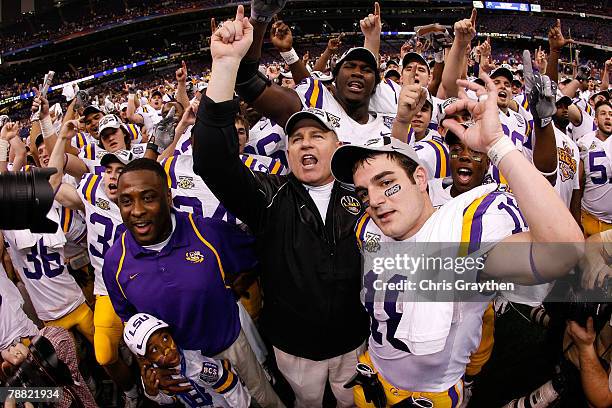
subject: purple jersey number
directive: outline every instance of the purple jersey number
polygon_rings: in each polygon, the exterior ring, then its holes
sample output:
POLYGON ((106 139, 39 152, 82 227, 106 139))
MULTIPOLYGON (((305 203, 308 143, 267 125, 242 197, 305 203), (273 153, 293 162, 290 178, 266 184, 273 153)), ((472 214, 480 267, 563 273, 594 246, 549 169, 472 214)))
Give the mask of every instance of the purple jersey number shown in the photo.
POLYGON ((119 225, 116 229, 111 219, 100 214, 96 213, 91 213, 90 220, 91 224, 100 224, 104 226, 104 231, 102 235, 98 235, 97 242, 102 245, 102 250, 100 252, 93 243, 90 243, 89 248, 90 252, 92 255, 103 259, 106 253, 112 244, 126 229, 124 224, 119 225))
POLYGON ((37 244, 30 248, 30 253, 27 254, 26 258, 33 266, 35 270, 31 271, 26 267, 24 267, 23 273, 28 279, 37 280, 41 279, 43 274, 49 278, 53 278, 61 274, 64 270, 64 266, 61 261, 60 253, 48 253, 46 248, 43 244, 43 239, 41 238, 37 244))
POLYGON ((599 158, 606 157, 605 152, 601 151, 597 151, 593 152, 589 152, 589 166, 591 174, 597 172, 601 173, 600 177, 591 176, 591 180, 593 184, 599 185, 608 183, 612 183, 612 177, 608 180, 607 172, 605 165, 601 164, 595 164, 595 160, 599 158))

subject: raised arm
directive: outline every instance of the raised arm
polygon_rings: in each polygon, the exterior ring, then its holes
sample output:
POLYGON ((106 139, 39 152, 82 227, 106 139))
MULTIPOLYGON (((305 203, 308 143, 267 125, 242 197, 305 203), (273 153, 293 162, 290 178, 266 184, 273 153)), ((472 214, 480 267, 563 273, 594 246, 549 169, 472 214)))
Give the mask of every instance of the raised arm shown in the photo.
POLYGON ((566 45, 573 42, 573 40, 564 38, 561 28, 561 24, 559 19, 557 19, 555 25, 549 29, 548 35, 549 47, 549 55, 546 70, 546 74, 552 81, 558 82, 558 63, 562 49, 566 45))
POLYGON ((455 102, 446 108, 447 116, 466 109, 471 112, 475 124, 466 129, 453 119, 444 119, 444 126, 457 135, 468 146, 474 150, 487 153, 491 160, 505 176, 516 199, 530 231, 512 235, 502 241, 505 245, 498 245, 489 252, 484 271, 487 276, 508 279, 521 284, 543 283, 565 275, 578 261, 584 239, 581 231, 567 208, 550 184, 530 162, 515 147, 512 141, 504 134, 499 120, 497 102, 497 92, 493 82, 486 74, 481 74, 481 78, 485 81, 486 89, 474 83, 459 80, 457 84, 475 91, 481 101, 475 101, 465 98, 455 102), (523 243, 518 245, 511 243, 523 243))
POLYGON ((331 38, 328 42, 327 46, 323 53, 318 58, 313 68, 314 71, 318 71, 322 72, 326 70, 327 65, 332 56, 337 53, 342 43, 343 34, 341 34, 337 37, 331 38))
POLYGON ((133 83, 132 85, 126 84, 126 89, 128 93, 127 100, 127 106, 126 115, 128 120, 132 123, 140 125, 144 125, 144 118, 139 114, 135 113, 138 106, 137 103, 135 90, 135 86, 133 83))
POLYGON ((420 111, 427 98, 427 89, 418 84, 415 84, 415 70, 411 70, 408 75, 402 86, 398 100, 398 108, 396 116, 393 123, 391 136, 407 143, 415 142, 409 138, 412 134, 411 122, 415 114, 420 111))
POLYGON ((461 20, 455 23, 454 28, 455 37, 447 58, 442 76, 442 84, 447 98, 453 97, 457 97, 459 93, 458 91, 457 80, 461 77, 463 68, 466 62, 466 55, 465 51, 467 47, 476 34, 476 9, 473 9, 470 18, 461 20))
POLYGON ((240 161, 238 139, 234 123, 235 117, 239 109, 238 102, 233 93, 237 73, 241 59, 249 47, 253 39, 253 27, 244 15, 244 8, 240 4, 234 21, 228 21, 220 28, 216 30, 211 39, 212 71, 206 96, 202 98, 193 130, 193 146, 194 172, 200 175, 207 185, 229 211, 243 221, 255 232, 259 231, 262 224, 262 215, 268 205, 267 196, 257 177, 240 161))
POLYGON ((187 70, 185 60, 180 63, 182 64, 180 68, 176 70, 175 75, 177 82, 177 86, 175 94, 175 98, 186 110, 189 105, 189 99, 186 88, 187 70))
POLYGON ((382 27, 380 11, 380 6, 378 2, 375 2, 373 14, 370 14, 360 21, 360 26, 361 30, 364 35, 364 47, 371 51, 376 58, 378 63, 380 63, 380 54, 381 32, 382 27))
MULTIPOLYGON (((0 134, 0 172, 4 172, 8 170, 9 154, 9 147, 11 144, 12 139, 16 138, 19 130, 19 122, 8 122, 3 125, 0 134)), ((17 171, 21 169, 21 166, 17 169, 14 162, 13 164, 13 170, 17 171)))
POLYGON ((278 20, 273 24, 270 30, 270 39, 272 43, 279 52, 281 56, 289 66, 295 83, 297 84, 310 75, 303 61, 297 54, 293 47, 293 39, 290 27, 282 21, 278 20))
POLYGON ((63 124, 60 133, 60 140, 56 144, 50 156, 48 167, 54 167, 58 171, 50 177, 50 183, 52 188, 55 192, 55 200, 64 206, 73 209, 84 210, 84 205, 74 186, 62 182, 65 166, 69 158, 74 156, 65 153, 65 139, 70 140, 74 135, 78 126, 78 122, 74 119, 63 124))
POLYGON ((604 90, 608 90, 609 88, 609 79, 610 75, 612 72, 612 58, 611 58, 604 62, 604 69, 602 74, 601 83, 601 89, 604 90))

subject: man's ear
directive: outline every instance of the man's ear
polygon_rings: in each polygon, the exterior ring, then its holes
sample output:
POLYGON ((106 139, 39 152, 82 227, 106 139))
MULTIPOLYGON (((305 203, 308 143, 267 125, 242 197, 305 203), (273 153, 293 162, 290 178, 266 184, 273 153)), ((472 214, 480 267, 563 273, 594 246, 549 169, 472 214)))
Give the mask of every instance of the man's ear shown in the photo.
POLYGON ((428 179, 427 171, 424 167, 419 165, 413 174, 413 177, 417 186, 421 192, 425 192, 427 191, 428 179))

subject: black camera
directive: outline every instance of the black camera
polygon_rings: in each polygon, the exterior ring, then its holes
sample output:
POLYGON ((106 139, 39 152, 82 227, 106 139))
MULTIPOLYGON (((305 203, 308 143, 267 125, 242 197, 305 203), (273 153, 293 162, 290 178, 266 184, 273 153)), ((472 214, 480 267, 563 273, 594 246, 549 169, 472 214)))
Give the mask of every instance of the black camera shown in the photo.
POLYGON ((73 385, 73 381, 71 373, 67 365, 57 357, 55 349, 49 340, 42 336, 36 336, 33 340, 29 347, 30 352, 26 358, 6 382, 8 386, 15 387, 36 387, 55 386, 60 387, 73 385))
POLYGON ((599 332, 605 325, 609 323, 612 313, 612 305, 609 301, 611 287, 606 279, 603 286, 590 289, 575 288, 574 286, 570 286, 565 297, 565 302, 553 302, 545 304, 545 308, 556 321, 562 321, 571 320, 576 322, 583 327, 586 327, 587 318, 592 317, 595 331, 599 332))
POLYGON ((58 171, 54 168, 33 168, 29 171, 19 172, 7 172, 0 175, 0 229, 11 230, 28 229, 36 233, 54 233, 57 229, 57 224, 47 218, 47 214, 51 208, 54 200, 54 193, 48 181, 50 176, 58 171))

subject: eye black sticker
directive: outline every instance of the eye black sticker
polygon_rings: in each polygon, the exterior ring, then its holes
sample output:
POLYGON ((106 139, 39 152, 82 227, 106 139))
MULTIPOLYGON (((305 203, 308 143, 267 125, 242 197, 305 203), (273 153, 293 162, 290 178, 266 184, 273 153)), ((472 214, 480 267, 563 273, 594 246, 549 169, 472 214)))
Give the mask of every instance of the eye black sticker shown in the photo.
POLYGON ((385 189, 385 194, 388 198, 389 197, 397 193, 401 190, 401 186, 399 184, 395 184, 390 188, 386 190, 385 189))

